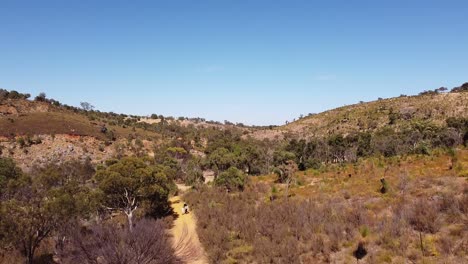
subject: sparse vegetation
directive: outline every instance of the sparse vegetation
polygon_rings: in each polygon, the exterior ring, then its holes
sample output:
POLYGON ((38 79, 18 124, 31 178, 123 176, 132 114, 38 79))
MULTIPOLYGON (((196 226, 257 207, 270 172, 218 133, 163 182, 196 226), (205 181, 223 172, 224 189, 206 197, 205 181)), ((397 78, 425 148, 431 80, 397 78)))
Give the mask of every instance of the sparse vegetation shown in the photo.
POLYGON ((117 255, 122 263, 133 263, 135 258, 156 258, 155 263, 180 263, 188 260, 177 257, 163 232, 170 226, 172 212, 167 199, 176 191, 175 182, 194 186, 185 197, 197 218, 199 236, 212 263, 306 263, 366 261, 370 263, 397 262, 408 259, 416 263, 429 259, 436 262, 444 258, 456 264, 465 258, 467 205, 468 135, 468 109, 464 84, 448 93, 443 87, 415 96, 405 96, 344 107, 318 114, 301 115, 298 120, 285 126, 251 127, 239 123, 207 121, 201 118, 172 117, 153 114, 149 117, 100 112, 84 101, 80 108, 64 105, 41 94, 33 101, 27 100, 30 95, 0 89, 0 137, 1 155, 8 158, 0 158, 0 239, 3 252, 22 255, 30 264, 40 258, 60 257, 64 263, 91 262, 103 255, 112 264, 117 255), (151 232, 159 234, 158 238, 145 236, 151 232), (213 183, 206 185, 202 183, 213 178, 213 183), (97 247, 104 243, 109 247, 97 247))
MULTIPOLYGON (((390 191, 389 196, 381 197, 373 187, 367 189, 363 183, 373 178, 354 179, 344 175, 336 180, 324 178, 317 192, 302 193, 303 187, 295 185, 290 191, 297 195, 289 199, 271 199, 272 193, 277 193, 278 184, 262 180, 250 184, 240 194, 230 194, 216 188, 204 188, 188 193, 186 197, 194 207, 199 223, 199 235, 213 263, 228 261, 247 263, 254 261, 280 263, 314 263, 340 261, 347 256, 352 256, 358 259, 365 259, 369 262, 380 262, 384 259, 405 259, 405 256, 413 254, 415 262, 427 257, 437 262, 440 256, 437 252, 439 247, 451 247, 443 251, 448 252, 454 264, 466 257, 462 244, 466 235, 466 230, 451 239, 452 243, 446 241, 446 228, 462 225, 466 218, 463 214, 463 202, 466 198, 466 182, 457 187, 458 178, 434 178, 430 184, 444 180, 443 189, 436 191, 429 187, 422 187, 426 178, 421 176, 411 183, 404 177, 400 178, 400 194, 394 195, 390 191), (348 199, 335 195, 337 188, 342 188, 344 182, 347 189, 355 194, 348 199), (345 184, 350 181, 356 181, 356 185, 345 184), (240 254, 236 254, 240 249, 247 249, 240 254)), ((284 193, 286 187, 280 187, 284 193)), ((377 187, 379 181, 375 179, 377 187)), ((361 164, 365 169, 367 165, 361 164)))

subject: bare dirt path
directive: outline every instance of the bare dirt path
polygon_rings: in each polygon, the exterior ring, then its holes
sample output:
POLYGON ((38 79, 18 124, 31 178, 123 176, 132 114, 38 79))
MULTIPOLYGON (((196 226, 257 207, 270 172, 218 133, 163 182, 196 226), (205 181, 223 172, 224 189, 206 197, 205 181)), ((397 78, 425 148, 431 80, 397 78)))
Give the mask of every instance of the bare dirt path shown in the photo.
MULTIPOLYGON (((175 196, 170 199, 171 205, 173 209, 175 214, 177 214, 177 219, 174 220, 174 225, 171 231, 173 237, 173 241, 176 251, 176 253, 179 257, 184 258, 186 254, 183 249, 177 248, 176 243, 183 241, 184 244, 188 243, 188 246, 192 252, 189 262, 191 264, 207 264, 208 262, 205 251, 199 240, 198 235, 196 231, 196 220, 194 215, 191 211, 187 214, 182 214, 182 208, 184 203, 179 196, 175 196)), ((182 192, 185 189, 182 185, 178 187, 182 192)), ((185 249, 188 247, 184 247, 185 249)))

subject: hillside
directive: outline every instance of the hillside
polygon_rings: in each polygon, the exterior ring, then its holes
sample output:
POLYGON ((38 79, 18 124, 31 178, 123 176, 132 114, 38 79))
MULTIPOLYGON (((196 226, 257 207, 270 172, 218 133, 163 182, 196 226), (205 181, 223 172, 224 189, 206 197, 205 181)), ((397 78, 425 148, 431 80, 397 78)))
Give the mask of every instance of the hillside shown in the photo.
POLYGON ((128 125, 117 125, 110 115, 97 112, 87 112, 64 106, 57 106, 50 102, 36 101, 31 101, 23 99, 7 99, 0 102, 0 156, 10 157, 17 161, 21 168, 29 169, 35 164, 46 164, 52 162, 63 162, 69 160, 90 160, 96 164, 116 156, 129 155, 137 155, 144 151, 145 155, 152 152, 153 145, 162 137, 159 133, 128 125))
POLYGON ((32 101, 21 99, 8 99, 0 102, 0 136, 9 137, 44 134, 65 134, 81 136, 90 136, 102 140, 109 139, 109 135, 100 130, 104 126, 113 133, 112 137, 125 137, 135 132, 149 136, 157 136, 154 134, 145 133, 141 130, 134 130, 130 127, 119 126, 115 124, 112 124, 113 116, 108 113, 101 113, 97 111, 88 112, 67 106, 55 105, 52 102, 32 101))
MULTIPOLYGON (((61 104, 53 99, 27 100, 15 91, 0 101, 0 152, 2 156, 12 157, 25 169, 30 168, 33 163, 54 162, 71 159, 90 160, 96 164, 101 164, 107 159, 129 155, 154 155, 154 150, 164 145, 182 146, 188 152, 204 157, 220 147, 220 141, 231 140, 238 141, 238 135, 245 141, 244 145, 253 144, 264 149, 263 154, 273 155, 271 148, 276 149, 281 148, 282 142, 297 138, 316 139, 339 135, 345 136, 360 133, 369 133, 375 138, 374 149, 385 152, 389 150, 379 150, 383 142, 396 141, 388 137, 387 130, 391 130, 393 134, 401 132, 403 138, 414 137, 407 134, 417 129, 424 131, 417 138, 427 138, 426 129, 431 131, 436 127, 445 127, 447 117, 468 118, 468 93, 461 92, 399 97, 346 106, 305 117, 284 126, 267 128, 237 126, 231 123, 223 124, 209 121, 199 118, 175 118, 161 116, 143 117, 81 109, 61 104), (267 146, 260 142, 249 142, 249 138, 255 140, 271 140, 280 143, 275 146, 267 146), (385 138, 374 137, 383 133, 385 138), (227 130, 230 136, 226 138, 227 130)), ((315 151, 316 155, 312 158, 297 153, 297 163, 306 158, 311 159, 310 163, 340 159, 354 159, 357 145, 351 142, 348 148, 354 153, 344 155, 328 157, 315 151)), ((203 170, 215 169, 220 166, 219 161, 214 160, 218 154, 214 153, 212 158, 208 157, 203 170)), ((409 146, 417 142, 416 141, 402 143, 408 146, 406 151, 391 150, 390 153, 408 153, 412 151, 409 146)), ((446 135, 449 139, 458 142, 451 131, 439 132, 434 135, 446 135)), ((268 166, 256 168, 257 173, 268 173, 268 166)), ((232 152, 239 152, 231 145, 226 148, 232 152)), ((246 165, 248 168, 252 170, 252 164, 246 165)), ((270 158, 264 156, 265 162, 270 158)))
POLYGON ((271 139, 284 137, 285 134, 294 137, 308 138, 315 137, 323 137, 332 134, 340 134, 345 135, 357 132, 374 132, 383 128, 389 127, 398 130, 406 126, 415 121, 426 121, 440 126, 445 124, 446 119, 450 117, 468 117, 468 93, 440 93, 440 94, 409 96, 404 96, 345 106, 320 113, 310 115, 280 127, 268 130, 260 130, 253 133, 252 137, 259 139, 267 138, 271 139))
MULTIPOLYGON (((450 263, 461 263, 467 256, 463 249, 466 244, 466 215, 468 160, 468 93, 457 92, 385 99, 338 108, 304 118, 281 127, 262 128, 212 122, 201 119, 174 118, 154 115, 145 117, 103 112, 68 106, 42 96, 33 101, 18 92, 0 92, 0 183, 20 201, 36 210, 25 191, 46 197, 34 201, 49 202, 60 201, 52 207, 58 209, 39 221, 34 228, 42 228, 41 223, 58 215, 61 227, 72 224, 70 217, 76 213, 98 231, 106 224, 133 226, 133 216, 162 217, 177 230, 182 220, 195 219, 190 228, 190 235, 197 238, 197 251, 205 251, 209 263, 343 263, 354 262, 356 248, 364 247, 368 254, 363 263, 401 262, 408 258, 415 263, 426 260, 436 263, 446 259, 450 263), (181 198, 191 204, 193 215, 178 218, 170 209, 169 198, 176 194, 175 183, 183 183, 193 187, 181 198), (62 214, 62 200, 79 204, 67 208, 80 208, 81 201, 87 202, 85 211, 62 214), (139 200, 138 206, 129 197, 129 187, 133 188, 134 201, 139 200), (96 191, 105 194, 106 200, 94 195, 96 191), (117 209, 107 206, 108 201, 118 205, 117 209)), ((20 229, 28 224, 17 223, 17 219, 33 220, 38 215, 11 210, 14 203, 4 203, 1 212, 9 218, 3 224, 14 226, 3 232, 20 229)), ((172 246, 175 251, 165 248, 171 255, 189 259, 194 257, 189 246, 179 253, 178 246, 167 239, 161 245, 172 246)), ((147 235, 147 228, 171 229, 162 225, 136 220, 135 229, 147 235)), ((52 252, 54 236, 64 231, 53 225, 54 233, 43 244, 42 255, 52 252)), ((3 260, 12 263, 21 258, 19 250, 6 247, 1 252, 9 252, 3 260)), ((89 233, 85 236, 71 234, 76 244, 100 238, 89 233)), ((122 240, 126 229, 110 229, 108 235, 122 240)), ((23 241, 27 235, 8 233, 10 241, 23 241)), ((70 243, 63 253, 71 254, 80 253, 70 243)), ((87 251, 98 248, 89 243, 87 251)))
POLYGON ((0 1, 0 72, 0 264, 442 264, 468 264, 468 78, 468 33, 468 1, 206 1, 30 1, 0 1))
POLYGON ((341 107, 316 114, 311 114, 295 121, 279 127, 271 126, 269 128, 237 126, 231 123, 224 124, 199 118, 186 118, 142 117, 111 113, 102 113, 98 111, 84 111, 78 108, 54 105, 55 100, 51 99, 52 103, 46 102, 23 100, 4 100, 0 102, 0 136, 6 137, 41 134, 65 134, 85 136, 91 136, 105 141, 106 137, 100 130, 104 126, 114 132, 116 137, 125 137, 136 132, 144 136, 157 137, 158 135, 149 129, 138 129, 163 124, 184 127, 223 129, 236 128, 244 130, 244 137, 250 136, 257 139, 281 139, 286 135, 303 138, 321 137, 333 134, 346 135, 357 132, 374 132, 383 128, 388 127, 398 130, 415 121, 429 122, 439 126, 444 125, 448 117, 468 117, 468 93, 459 92, 457 93, 445 93, 411 96, 403 96, 369 102, 365 102, 341 107), (136 126, 136 130, 131 128, 136 126))

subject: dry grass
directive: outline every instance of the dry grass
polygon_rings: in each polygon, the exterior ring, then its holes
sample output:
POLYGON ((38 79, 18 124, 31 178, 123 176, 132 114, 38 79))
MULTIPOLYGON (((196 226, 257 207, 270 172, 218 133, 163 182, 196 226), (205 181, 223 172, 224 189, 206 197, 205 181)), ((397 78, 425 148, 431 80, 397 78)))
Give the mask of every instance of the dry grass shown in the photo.
POLYGON ((24 135, 49 134, 61 134, 84 135, 93 136, 99 138, 104 138, 98 127, 91 124, 85 117, 75 114, 67 114, 50 112, 39 113, 31 113, 13 117, 4 117, 0 118, 0 130, 1 136, 24 135))
MULTIPOLYGON (((101 133, 101 129, 102 123, 91 122, 87 117, 79 114, 64 112, 36 112, 34 113, 28 113, 17 116, 0 117, 0 136, 7 137, 30 135, 50 134, 51 135, 64 134, 82 136, 91 136, 103 140, 108 139, 105 134, 101 133)), ((131 134, 138 134, 139 137, 146 138, 157 138, 158 134, 154 132, 137 129, 133 132, 131 128, 125 128, 117 126, 111 126, 107 125, 108 129, 115 131, 115 137, 127 137, 131 134)))
MULTIPOLYGON (((363 241, 369 254, 359 263, 401 263, 409 259, 416 263, 438 263, 442 261, 449 263, 461 263, 468 258, 466 250, 468 231, 466 227, 468 204, 468 182, 454 170, 449 169, 449 164, 454 155, 441 151, 430 156, 410 156, 381 159, 373 158, 361 161, 355 165, 330 165, 318 171, 312 170, 297 173, 296 177, 300 183, 291 189, 293 195, 287 200, 284 196, 284 186, 275 182, 275 176, 269 175, 253 178, 247 190, 239 194, 230 194, 210 188, 188 193, 187 198, 196 208, 200 238, 206 249, 212 263, 294 263, 298 262, 309 263, 354 263, 353 253, 359 242, 363 241), (379 192, 382 176, 388 181, 389 191, 384 194, 379 192)), ((467 149, 458 149, 455 154, 457 163, 465 162, 468 153, 467 149)))
MULTIPOLYGON (((379 190, 381 186, 380 179, 384 177, 390 186, 390 193, 385 197, 394 197, 404 191, 408 184, 416 182, 421 185, 420 188, 413 189, 413 194, 422 194, 426 191, 431 192, 439 188, 442 183, 432 185, 432 181, 439 182, 445 179, 459 176, 459 172, 468 169, 468 149, 457 149, 455 156, 457 160, 455 166, 458 169, 450 169, 453 158, 449 153, 443 152, 438 153, 431 156, 415 155, 387 158, 373 158, 362 160, 356 164, 338 165, 330 165, 319 171, 311 169, 304 172, 297 172, 296 177, 301 178, 303 182, 302 186, 297 186, 291 190, 293 194, 304 197, 309 197, 326 193, 341 193, 346 192, 348 196, 381 197, 379 190), (405 183, 401 183, 404 178, 405 183)), ((460 177, 457 181, 464 181, 460 177)), ((262 177, 257 181, 263 181, 262 177)))

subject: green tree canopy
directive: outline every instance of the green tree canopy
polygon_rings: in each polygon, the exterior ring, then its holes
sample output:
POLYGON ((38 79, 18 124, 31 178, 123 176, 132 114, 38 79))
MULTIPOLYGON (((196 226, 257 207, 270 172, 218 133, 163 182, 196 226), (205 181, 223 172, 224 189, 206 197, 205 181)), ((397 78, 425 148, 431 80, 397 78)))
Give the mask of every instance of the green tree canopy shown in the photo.
POLYGON ((217 177, 215 181, 215 185, 225 187, 227 190, 232 191, 242 191, 247 181, 247 175, 240 170, 235 167, 230 167, 229 169, 223 172, 217 177))
POLYGON ((8 158, 0 158, 0 198, 6 192, 6 188, 8 188, 8 185, 17 183, 16 181, 21 177, 22 173, 21 169, 18 168, 14 162, 14 161, 8 158))
MULTIPOLYGON (((81 185, 76 181, 61 177, 60 171, 54 170, 54 166, 46 166, 46 168, 34 171, 32 176, 16 172, 22 176, 10 177, 9 182, 4 191, 9 195, 4 195, 0 205, 0 234, 1 244, 7 248, 12 247, 18 249, 26 259, 26 263, 33 263, 34 253, 44 239, 48 238, 56 231, 67 224, 72 220, 85 217, 91 212, 96 204, 94 199, 93 192, 83 185, 81 185)), ((12 168, 11 164, 8 160, 8 167, 12 168)))
POLYGON ((143 209, 145 213, 157 216, 161 216, 169 211, 168 198, 171 190, 175 187, 173 182, 165 175, 163 166, 155 166, 147 163, 141 159, 134 157, 127 157, 104 169, 97 171, 95 177, 98 187, 102 192, 104 205, 109 209, 124 212, 128 218, 130 229, 132 226, 132 221, 135 211, 139 208, 143 209))
POLYGON ((235 165, 237 161, 235 155, 226 148, 222 147, 213 151, 208 157, 208 162, 212 168, 216 168, 220 170, 220 171, 224 171, 228 169, 230 167, 235 165))

